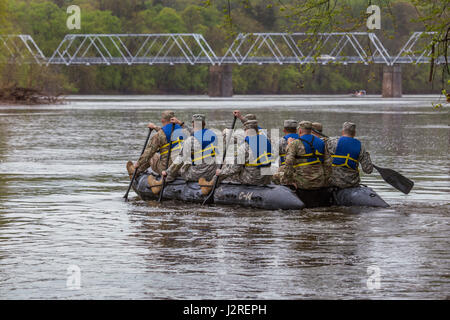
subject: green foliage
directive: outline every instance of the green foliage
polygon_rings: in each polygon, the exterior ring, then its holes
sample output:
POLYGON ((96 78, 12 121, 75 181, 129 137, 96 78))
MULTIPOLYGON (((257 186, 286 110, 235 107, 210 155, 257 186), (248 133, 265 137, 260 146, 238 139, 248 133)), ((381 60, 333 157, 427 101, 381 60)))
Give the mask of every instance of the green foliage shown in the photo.
POLYGON ((299 71, 295 66, 289 66, 287 67, 282 69, 279 75, 279 93, 291 93, 300 92, 302 75, 299 71))
POLYGON ((55 4, 49 1, 39 2, 35 1, 29 2, 10 0, 10 7, 15 33, 31 34, 36 42, 46 55, 50 55, 57 46, 65 34, 66 16, 65 12, 62 10, 55 4))
POLYGON ((6 32, 10 26, 9 24, 8 17, 8 11, 7 13, 8 7, 8 0, 0 0, 0 32, 2 33, 6 33, 6 32))
MULTIPOLYGON (((444 32, 449 25, 448 10, 448 0, 412 0, 408 1, 370 0, 348 0, 344 1, 326 0, 215 0, 132 0, 126 1, 106 0, 0 0, 0 32, 31 34, 46 56, 51 55, 64 36, 69 33, 202 33, 218 55, 224 54, 236 32, 266 32, 305 31, 320 32, 353 30, 366 31, 365 23, 367 16, 365 10, 370 3, 382 6, 382 32, 376 32, 388 46, 389 52, 397 52, 409 37, 411 31, 417 31, 425 25, 426 31, 439 31, 439 36, 436 41, 438 51, 448 47, 444 39, 449 35, 444 32), (81 7, 81 30, 67 30, 66 25, 67 14, 65 9, 73 3, 81 7)), ((52 68, 25 66, 9 66, 2 71, 2 83, 15 82, 25 86, 40 86, 57 91, 88 93, 206 93, 208 85, 208 66, 76 66, 52 68)), ((261 66, 237 66, 233 68, 233 84, 235 93, 278 93, 282 94, 305 93, 349 93, 363 88, 369 93, 379 93, 382 73, 380 66, 331 66, 265 65, 261 66)), ((443 86, 432 86, 426 82, 430 70, 426 67, 404 66, 403 71, 403 88, 405 93, 416 93, 439 92, 443 86)))
POLYGON ((164 7, 158 14, 155 18, 153 22, 154 27, 157 32, 180 33, 186 32, 186 28, 184 23, 180 16, 173 8, 164 7))

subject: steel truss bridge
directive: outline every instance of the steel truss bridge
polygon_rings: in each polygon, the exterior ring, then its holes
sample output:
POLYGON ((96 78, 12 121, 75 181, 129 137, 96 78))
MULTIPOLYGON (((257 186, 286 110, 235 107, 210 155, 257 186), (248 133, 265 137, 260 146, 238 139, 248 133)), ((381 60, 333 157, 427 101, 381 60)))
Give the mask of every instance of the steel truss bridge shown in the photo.
MULTIPOLYGON (((0 35, 0 60, 4 63, 33 63, 43 65, 164 65, 187 64, 193 65, 202 64, 214 65, 235 64, 239 65, 252 64, 260 65, 265 64, 368 64, 375 63, 390 66, 397 64, 412 64, 431 63, 431 43, 433 32, 414 32, 398 53, 391 55, 375 33, 359 32, 347 33, 320 33, 316 34, 300 33, 239 33, 222 56, 215 53, 202 34, 189 33, 151 34, 70 34, 65 36, 51 56, 46 57, 30 35, 0 35)), ((445 57, 436 57, 435 63, 445 63, 445 57)))

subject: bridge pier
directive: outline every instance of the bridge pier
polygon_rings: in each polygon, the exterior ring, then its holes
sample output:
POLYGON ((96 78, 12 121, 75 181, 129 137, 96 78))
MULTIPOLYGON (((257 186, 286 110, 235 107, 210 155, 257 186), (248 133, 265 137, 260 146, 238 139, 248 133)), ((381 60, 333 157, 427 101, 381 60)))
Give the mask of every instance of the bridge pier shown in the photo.
POLYGON ((390 66, 384 65, 383 68, 382 92, 382 98, 396 98, 402 96, 402 83, 401 66, 399 65, 390 66))
POLYGON ((208 95, 211 97, 233 97, 232 74, 232 65, 224 65, 220 66, 216 65, 211 65, 209 68, 209 78, 208 95))

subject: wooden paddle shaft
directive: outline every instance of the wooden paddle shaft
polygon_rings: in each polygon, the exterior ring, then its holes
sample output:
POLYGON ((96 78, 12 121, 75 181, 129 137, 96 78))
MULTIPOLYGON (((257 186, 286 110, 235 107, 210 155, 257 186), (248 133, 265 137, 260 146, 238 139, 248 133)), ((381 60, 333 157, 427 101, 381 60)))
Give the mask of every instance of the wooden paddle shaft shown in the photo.
MULTIPOLYGON (((172 128, 168 143, 169 143, 168 156, 167 162, 165 170, 166 171, 168 170, 171 157, 172 143, 172 135, 174 131, 175 125, 175 123, 172 123, 172 128)), ((163 175, 163 181, 162 188, 160 192, 160 196, 159 197, 158 202, 162 202, 163 198, 163 194, 166 184, 166 179, 163 175)))

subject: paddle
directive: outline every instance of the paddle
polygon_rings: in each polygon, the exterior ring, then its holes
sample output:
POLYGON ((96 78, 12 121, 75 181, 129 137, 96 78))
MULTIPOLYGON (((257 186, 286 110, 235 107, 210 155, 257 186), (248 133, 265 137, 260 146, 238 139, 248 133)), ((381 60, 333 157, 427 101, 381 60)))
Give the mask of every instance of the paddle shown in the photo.
MULTIPOLYGON (((226 143, 223 156, 223 160, 218 169, 222 169, 224 163, 226 158, 226 153, 231 140, 237 118, 235 115, 231 128, 231 132, 226 143)), ((214 184, 212 189, 207 197, 203 202, 202 205, 208 204, 212 203, 212 202, 214 198, 214 194, 219 182, 218 176, 215 176, 214 184)))
MULTIPOLYGON (((398 190, 404 193, 404 194, 408 194, 414 186, 414 182, 397 172, 391 169, 386 168, 382 168, 375 165, 373 166, 379 173, 382 178, 389 184, 398 190)), ((312 131, 324 137, 329 138, 329 137, 314 129, 312 131)))
MULTIPOLYGON (((134 181, 138 170, 136 169, 135 169, 131 180, 126 193, 123 198, 126 200, 124 201, 128 201, 128 195, 131 189, 132 185, 134 181)), ((150 137, 152 132, 152 129, 149 129, 149 132, 147 137, 143 148, 141 153, 141 157, 144 152, 146 148, 150 137)))
POLYGON ((404 193, 404 194, 408 194, 412 189, 414 185, 413 181, 405 177, 399 173, 391 169, 386 168, 382 168, 375 165, 373 165, 375 169, 379 172, 382 178, 389 184, 398 190, 404 193))
MULTIPOLYGON (((172 144, 171 143, 172 135, 174 131, 175 125, 175 123, 172 123, 172 127, 169 144, 168 154, 168 158, 167 163, 165 170, 166 171, 168 170, 171 157, 172 144)), ((163 182, 158 201, 159 202, 161 203, 163 199, 163 196, 164 190, 166 186, 166 177, 163 176, 163 182)))

